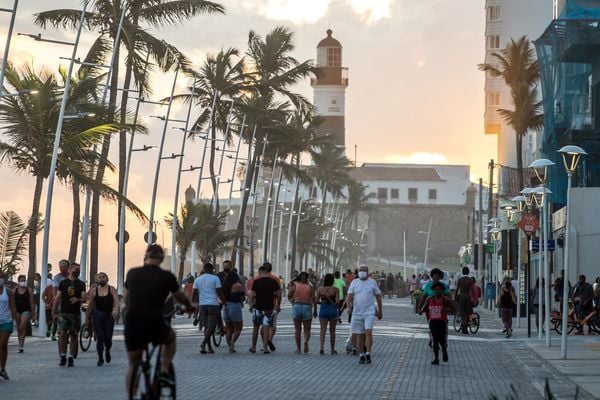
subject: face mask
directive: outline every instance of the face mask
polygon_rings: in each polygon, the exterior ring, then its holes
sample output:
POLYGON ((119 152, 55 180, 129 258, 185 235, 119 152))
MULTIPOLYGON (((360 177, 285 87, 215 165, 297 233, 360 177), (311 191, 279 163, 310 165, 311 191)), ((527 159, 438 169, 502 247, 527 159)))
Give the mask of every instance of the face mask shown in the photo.
POLYGON ((27 286, 26 281, 22 281, 17 284, 21 287, 25 287, 27 286))
POLYGON ((41 282, 38 281, 34 282, 34 286, 35 288, 39 288, 40 287, 40 283, 41 282))
POLYGON ((366 279, 368 277, 368 273, 365 271, 359 271, 358 274, 359 278, 362 279, 366 279))
POLYGON ((107 281, 101 281, 100 280, 99 285, 103 287, 107 285, 107 281))
POLYGON ((80 271, 73 271, 72 275, 74 278, 78 278, 80 275, 80 271))

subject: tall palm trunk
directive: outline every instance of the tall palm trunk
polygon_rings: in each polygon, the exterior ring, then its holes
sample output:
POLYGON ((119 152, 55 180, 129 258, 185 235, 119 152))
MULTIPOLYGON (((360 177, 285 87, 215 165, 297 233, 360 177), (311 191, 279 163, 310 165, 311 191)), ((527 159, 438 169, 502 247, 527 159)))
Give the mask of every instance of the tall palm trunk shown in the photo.
POLYGON ((37 230, 39 222, 39 212, 44 179, 44 177, 39 174, 36 178, 32 208, 32 213, 30 218, 29 231, 29 239, 28 254, 29 258, 28 279, 29 286, 32 287, 34 282, 36 270, 37 235, 37 230))
POLYGON ((74 178, 71 185, 72 187, 72 197, 73 205, 72 222, 70 243, 69 250, 69 255, 68 259, 72 261, 76 261, 79 240, 80 222, 81 207, 80 204, 80 186, 79 182, 74 178))
MULTIPOLYGON (((209 169, 210 177, 213 189, 213 194, 216 214, 220 213, 219 212, 219 197, 218 193, 217 180, 215 174, 216 137, 216 127, 214 121, 211 125, 211 145, 210 152, 209 169)), ((211 118, 215 119, 214 114, 211 118)), ((225 141, 222 145, 225 146, 225 141)))
MULTIPOLYGON (((296 263, 297 241, 296 228, 298 221, 292 222, 292 227, 291 231, 292 237, 291 263, 290 267, 292 271, 295 270, 296 263)), ((295 191, 295 195, 293 203, 298 209, 296 214, 296 218, 300 218, 301 208, 299 202, 299 192, 298 188, 300 184, 300 180, 297 180, 297 187, 295 191)), ((296 167, 299 171, 300 165, 300 154, 296 154, 296 167)), ((294 209, 292 209, 291 217, 294 218, 294 209)), ((302 265, 302 261, 300 261, 300 265, 302 265)))
POLYGON ((523 134, 521 133, 516 133, 516 147, 517 163, 517 167, 519 188, 523 188, 525 187, 524 183, 523 168, 522 145, 523 138, 523 134))
POLYGON ((180 260, 178 272, 178 282, 182 282, 185 263, 186 258, 187 248, 183 248, 185 249, 180 249, 180 260))
MULTIPOLYGON (((100 198, 100 192, 96 190, 93 193, 91 216, 90 223, 91 227, 90 238, 90 261, 89 272, 90 276, 96 276, 98 269, 99 243, 100 198)), ((112 68, 108 109, 108 122, 113 121, 115 112, 117 96, 118 81, 119 55, 120 51, 117 45, 115 52, 114 62, 112 68)), ((106 135, 103 140, 101 155, 95 179, 98 184, 103 181, 108 159, 108 155, 110 147, 111 135, 106 135)))

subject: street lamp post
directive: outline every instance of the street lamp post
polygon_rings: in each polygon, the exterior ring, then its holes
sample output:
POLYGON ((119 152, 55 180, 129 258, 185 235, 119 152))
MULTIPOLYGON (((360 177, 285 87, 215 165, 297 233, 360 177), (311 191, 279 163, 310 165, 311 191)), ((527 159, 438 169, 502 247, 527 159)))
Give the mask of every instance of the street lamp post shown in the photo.
POLYGON ((577 167, 582 155, 588 155, 583 149, 577 146, 570 145, 562 147, 559 151, 562 155, 565 168, 568 180, 567 188, 566 217, 565 232, 564 255, 563 297, 562 318, 561 356, 561 359, 566 359, 567 355, 567 349, 568 297, 569 267, 569 249, 570 227, 570 194, 572 182, 572 176, 577 167))
MULTIPOLYGON (((517 257, 517 280, 518 284, 517 293, 517 328, 520 328, 521 310, 521 303, 522 299, 521 294, 521 288, 523 283, 521 279, 522 271, 522 254, 521 256, 522 248, 522 240, 521 229, 516 230, 518 234, 517 249, 518 254, 517 257)), ((519 216, 522 216, 525 208, 526 198, 522 195, 513 198, 512 201, 516 203, 517 209, 519 216)), ((527 299, 527 294, 524 298, 527 299)))
POLYGON ((530 168, 534 169, 537 176, 541 183, 540 187, 535 189, 537 199, 541 200, 542 214, 542 237, 543 249, 544 297, 545 311, 541 305, 541 297, 540 300, 540 309, 545 313, 546 347, 551 347, 550 320, 550 274, 548 256, 548 227, 549 223, 548 218, 548 205, 546 204, 547 196, 550 192, 546 187, 548 176, 548 168, 554 165, 553 161, 546 159, 539 159, 530 164, 530 168))

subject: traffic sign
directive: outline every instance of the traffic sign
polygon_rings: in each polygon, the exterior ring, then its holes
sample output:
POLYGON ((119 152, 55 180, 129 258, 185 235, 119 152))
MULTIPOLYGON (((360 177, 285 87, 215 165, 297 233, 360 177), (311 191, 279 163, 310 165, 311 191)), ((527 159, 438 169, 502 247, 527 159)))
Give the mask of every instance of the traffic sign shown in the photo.
MULTIPOLYGON (((540 250, 540 239, 538 238, 532 238, 530 242, 530 251, 535 252, 539 252, 540 250)), ((555 240, 547 240, 547 250, 550 251, 555 251, 555 240)), ((541 251, 545 250, 542 247, 541 251)))
POLYGON ((527 213, 522 217, 518 224, 519 228, 520 228, 525 232, 527 236, 531 236, 534 232, 538 230, 539 226, 539 222, 537 218, 532 214, 531 213, 527 213))

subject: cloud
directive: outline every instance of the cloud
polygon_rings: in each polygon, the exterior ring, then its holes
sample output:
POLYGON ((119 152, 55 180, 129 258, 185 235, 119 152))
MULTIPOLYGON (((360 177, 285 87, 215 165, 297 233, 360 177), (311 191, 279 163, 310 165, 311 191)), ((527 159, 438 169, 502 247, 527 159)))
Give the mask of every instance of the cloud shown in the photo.
POLYGON ((281 21, 291 21, 299 24, 308 23, 314 23, 325 16, 334 2, 347 6, 364 21, 368 23, 373 23, 383 18, 391 18, 391 7, 395 0, 240 0, 242 5, 247 11, 253 12, 266 18, 281 21))

